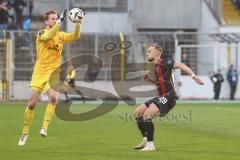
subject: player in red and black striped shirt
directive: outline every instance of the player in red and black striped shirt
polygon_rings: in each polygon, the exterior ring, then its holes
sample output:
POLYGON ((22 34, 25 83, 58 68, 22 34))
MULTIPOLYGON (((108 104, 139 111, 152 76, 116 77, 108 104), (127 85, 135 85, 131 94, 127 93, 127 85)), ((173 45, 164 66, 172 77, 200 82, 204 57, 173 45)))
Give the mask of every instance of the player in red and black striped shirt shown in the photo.
POLYGON ((148 47, 147 53, 147 60, 155 64, 154 72, 155 78, 153 79, 147 74, 145 75, 145 79, 150 82, 155 84, 158 90, 159 95, 153 98, 136 108, 134 115, 137 122, 138 127, 142 134, 144 140, 140 144, 135 147, 135 149, 141 149, 141 151, 152 151, 156 149, 153 142, 154 126, 152 120, 154 117, 158 116, 162 117, 166 115, 175 105, 178 97, 175 91, 172 76, 173 69, 180 69, 187 74, 190 75, 195 82, 200 85, 204 84, 202 80, 197 76, 193 72, 189 67, 182 63, 174 62, 174 60, 161 58, 163 53, 162 48, 157 45, 153 44, 148 47))

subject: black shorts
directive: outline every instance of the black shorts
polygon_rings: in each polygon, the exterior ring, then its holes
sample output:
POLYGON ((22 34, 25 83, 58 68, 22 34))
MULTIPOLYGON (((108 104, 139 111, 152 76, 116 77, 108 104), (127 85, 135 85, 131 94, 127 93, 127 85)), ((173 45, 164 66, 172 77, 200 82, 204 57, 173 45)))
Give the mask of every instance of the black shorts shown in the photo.
POLYGON ((158 108, 160 112, 160 115, 158 116, 163 117, 175 106, 176 102, 176 98, 173 98, 173 96, 169 95, 165 96, 158 96, 151 99, 144 103, 148 108, 152 103, 156 105, 158 108))

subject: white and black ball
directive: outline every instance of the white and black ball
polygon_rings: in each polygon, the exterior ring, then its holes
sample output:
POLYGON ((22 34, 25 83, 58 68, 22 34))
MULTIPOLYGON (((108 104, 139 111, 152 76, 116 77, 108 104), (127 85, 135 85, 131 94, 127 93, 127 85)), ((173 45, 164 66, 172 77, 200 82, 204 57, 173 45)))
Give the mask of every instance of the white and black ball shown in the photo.
POLYGON ((74 8, 70 10, 68 14, 68 17, 70 21, 74 23, 78 23, 82 21, 81 20, 84 16, 85 15, 84 11, 78 8, 74 8))

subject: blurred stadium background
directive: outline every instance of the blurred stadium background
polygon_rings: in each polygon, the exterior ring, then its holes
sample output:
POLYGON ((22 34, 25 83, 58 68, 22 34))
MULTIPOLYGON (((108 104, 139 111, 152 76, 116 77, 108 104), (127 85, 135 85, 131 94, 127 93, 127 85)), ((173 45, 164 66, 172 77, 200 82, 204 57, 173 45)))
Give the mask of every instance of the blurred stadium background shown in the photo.
MULTIPOLYGON (((218 69, 222 69, 225 80, 220 97, 228 100, 230 89, 226 79, 226 73, 230 64, 232 64, 239 70, 240 66, 239 62, 240 58, 239 50, 240 28, 239 1, 229 0, 220 0, 216 1, 210 0, 150 0, 107 0, 32 0, 26 1, 26 5, 23 10, 23 19, 29 16, 30 11, 31 26, 29 30, 20 27, 15 24, 16 14, 13 7, 9 9, 9 16, 13 19, 10 24, 1 24, 0 41, 0 90, 1 100, 27 100, 29 93, 29 83, 35 59, 35 40, 37 31, 44 27, 43 20, 43 15, 46 10, 53 9, 60 11, 66 7, 68 8, 79 7, 86 10, 87 14, 82 24, 81 39, 64 47, 63 58, 64 61, 72 57, 83 54, 91 54, 100 57, 104 63, 104 67, 98 76, 96 82, 84 84, 83 79, 86 68, 82 67, 77 70, 77 75, 76 79, 78 85, 87 85, 90 87, 100 86, 99 90, 108 87, 110 92, 115 93, 110 82, 110 67, 111 59, 113 54, 104 52, 104 44, 112 40, 117 43, 121 42, 119 33, 122 32, 125 40, 131 41, 133 45, 129 50, 124 53, 127 55, 127 62, 144 62, 145 56, 145 46, 151 42, 156 42, 163 46, 166 55, 174 58, 178 61, 182 61, 186 63, 198 74, 206 81, 205 86, 193 89, 196 85, 192 82, 190 78, 184 75, 179 72, 175 72, 175 82, 178 93, 181 99, 213 99, 213 87, 209 77, 218 69)), ((63 30, 70 31, 73 29, 72 23, 68 20, 63 27, 63 30)), ((236 93, 236 98, 240 98, 239 86, 236 93)), ((111 79, 118 80, 119 75, 117 75, 111 79)), ((113 68, 117 71, 121 71, 121 68, 113 68)))
MULTIPOLYGON (((183 99, 212 99, 213 95, 212 83, 209 78, 218 69, 222 69, 225 76, 229 66, 231 63, 239 70, 240 66, 239 62, 240 58, 239 50, 240 30, 240 18, 239 14, 238 1, 224 0, 213 1, 211 0, 197 0, 193 1, 185 0, 151 0, 151 2, 144 0, 74 0, 35 0, 32 2, 27 0, 23 12, 23 18, 29 16, 29 6, 33 2, 33 7, 31 19, 32 23, 29 31, 14 29, 13 21, 8 28, 1 30, 0 55, 0 70, 1 88, 0 92, 2 100, 27 100, 29 92, 28 87, 35 59, 35 44, 36 32, 44 27, 43 20, 43 15, 46 10, 53 9, 60 11, 66 7, 68 8, 79 7, 84 9, 88 12, 82 24, 81 39, 65 47, 63 54, 63 60, 82 54, 92 54, 101 58, 104 62, 104 66, 94 83, 99 85, 103 89, 109 86, 110 76, 110 66, 112 54, 104 52, 103 45, 110 41, 120 42, 119 32, 124 33, 124 39, 131 41, 133 45, 125 54, 127 54, 127 62, 144 62, 145 46, 151 42, 156 42, 163 46, 166 55, 170 56, 181 62, 184 53, 186 55, 184 59, 192 69, 206 81, 206 85, 195 90, 192 89, 195 85, 190 78, 178 72, 175 73, 175 82, 179 95, 183 99)), ((230 90, 227 82, 225 80, 220 97, 223 99, 228 99, 230 90)), ((82 68, 77 71, 76 81, 81 85, 85 70, 82 68)), ((63 28, 68 31, 72 31, 73 27, 70 21, 67 21, 63 28)), ((8 10, 11 17, 15 17, 14 8, 8 10)), ((239 87, 236 93, 236 98, 240 98, 239 87)), ((89 87, 94 87, 95 85, 88 83, 89 87)), ((109 90, 114 93, 114 89, 110 87, 109 90)), ((116 72, 122 68, 115 68, 116 72)), ((112 77, 113 80, 119 80, 116 78, 112 77)))

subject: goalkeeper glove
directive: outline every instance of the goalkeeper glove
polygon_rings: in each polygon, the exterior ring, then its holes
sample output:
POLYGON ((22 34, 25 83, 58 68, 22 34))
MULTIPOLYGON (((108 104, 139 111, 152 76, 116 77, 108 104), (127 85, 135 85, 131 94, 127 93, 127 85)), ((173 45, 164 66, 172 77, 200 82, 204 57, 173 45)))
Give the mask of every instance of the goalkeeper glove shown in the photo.
POLYGON ((57 22, 60 26, 61 24, 64 20, 67 14, 67 10, 69 9, 64 9, 61 13, 59 19, 58 18, 57 22))
POLYGON ((81 24, 82 20, 86 14, 86 11, 84 10, 80 10, 82 9, 78 8, 80 13, 81 11, 82 13, 82 14, 80 18, 80 22, 77 24, 81 24))

